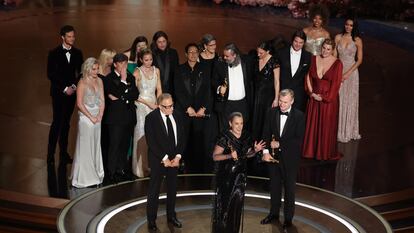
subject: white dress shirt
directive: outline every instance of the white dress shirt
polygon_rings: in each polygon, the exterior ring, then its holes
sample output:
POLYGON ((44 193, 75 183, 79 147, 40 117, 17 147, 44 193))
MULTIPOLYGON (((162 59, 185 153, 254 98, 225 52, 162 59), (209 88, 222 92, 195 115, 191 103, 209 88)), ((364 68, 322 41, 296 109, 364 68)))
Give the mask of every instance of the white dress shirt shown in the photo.
POLYGON ((232 67, 228 67, 228 71, 229 79, 228 78, 229 86, 229 91, 228 100, 230 100, 235 101, 244 99, 246 94, 245 92, 244 79, 243 74, 242 67, 241 63, 236 66, 232 67))
POLYGON ((298 51, 295 51, 292 46, 290 49, 290 55, 291 71, 292 77, 294 76, 299 66, 300 62, 301 55, 302 49, 298 51))
MULTIPOLYGON (((280 115, 280 136, 282 136, 282 134, 285 124, 287 120, 288 116, 284 115, 280 115)), ((285 112, 289 113, 291 111, 291 107, 285 112)))
MULTIPOLYGON (((67 52, 65 53, 68 63, 70 63, 71 53, 67 52)), ((63 49, 65 50, 69 50, 72 48, 70 47, 66 48, 62 43, 62 45, 63 49)))

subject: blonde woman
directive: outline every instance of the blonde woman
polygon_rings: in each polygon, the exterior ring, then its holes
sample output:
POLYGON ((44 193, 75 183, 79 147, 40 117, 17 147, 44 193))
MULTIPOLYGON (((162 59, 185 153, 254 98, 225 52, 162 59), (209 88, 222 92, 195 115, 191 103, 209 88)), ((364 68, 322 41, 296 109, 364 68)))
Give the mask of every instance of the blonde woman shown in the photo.
POLYGON ((140 67, 136 68, 134 74, 136 81, 136 85, 139 91, 139 96, 137 101, 135 102, 137 107, 136 109, 137 121, 134 132, 133 154, 132 163, 132 170, 134 174, 139 177, 144 177, 149 175, 147 152, 147 145, 145 137, 144 128, 145 118, 147 114, 158 107, 156 103, 157 97, 161 95, 162 91, 160 77, 160 73, 159 69, 152 65, 153 61, 152 51, 147 49, 142 51, 141 51, 139 60, 142 64, 140 67))
POLYGON ((111 71, 111 70, 113 63, 113 57, 115 56, 116 52, 115 50, 111 49, 106 49, 106 48, 101 51, 98 61, 99 63, 99 76, 104 76, 108 75, 111 71))
POLYGON ((104 176, 101 147, 101 122, 105 106, 104 99, 103 82, 98 76, 99 65, 97 59, 90 57, 82 64, 82 77, 79 82, 77 88, 77 106, 79 110, 79 116, 77 140, 71 178, 72 182, 72 186, 79 188, 102 184, 104 176))

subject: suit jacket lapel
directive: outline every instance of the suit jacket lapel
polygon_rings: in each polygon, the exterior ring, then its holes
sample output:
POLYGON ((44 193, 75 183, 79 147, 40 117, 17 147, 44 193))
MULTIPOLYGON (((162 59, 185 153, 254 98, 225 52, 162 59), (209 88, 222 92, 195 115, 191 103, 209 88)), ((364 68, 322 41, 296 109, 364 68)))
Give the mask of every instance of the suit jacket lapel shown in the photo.
POLYGON ((275 115, 275 123, 276 125, 275 124, 276 131, 275 138, 280 138, 280 110, 279 108, 275 115))
POLYGON ((282 132, 281 137, 283 137, 287 129, 290 125, 290 123, 293 121, 291 120, 294 116, 293 109, 291 109, 286 121, 282 132))
POLYGON ((195 67, 194 66, 195 70, 197 70, 196 77, 196 83, 195 94, 198 93, 199 90, 201 86, 203 81, 204 81, 202 77, 203 77, 202 71, 198 69, 198 62, 195 67), (197 69, 196 68, 197 66, 197 69))
POLYGON ((157 112, 158 111, 157 117, 159 122, 159 124, 161 127, 163 132, 168 139, 168 135, 165 124, 162 118, 160 110, 158 108, 157 112))
POLYGON ((288 65, 287 66, 288 71, 290 75, 288 76, 291 78, 293 78, 293 75, 291 69, 291 58, 290 49, 287 50, 286 58, 287 58, 286 60, 288 65))
POLYGON ((247 73, 246 68, 247 70, 246 65, 246 64, 243 60, 241 61, 242 69, 243 77, 244 81, 244 85, 246 88, 247 82, 247 73))

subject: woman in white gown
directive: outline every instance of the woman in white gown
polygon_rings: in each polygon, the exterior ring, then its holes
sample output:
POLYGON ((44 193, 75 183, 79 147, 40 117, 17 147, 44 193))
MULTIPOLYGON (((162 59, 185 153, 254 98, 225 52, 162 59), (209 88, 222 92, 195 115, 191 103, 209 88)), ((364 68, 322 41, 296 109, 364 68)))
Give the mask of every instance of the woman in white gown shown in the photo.
POLYGON ((162 94, 162 90, 160 78, 160 73, 159 69, 152 65, 153 61, 151 50, 146 49, 140 52, 140 59, 142 66, 135 68, 134 75, 136 79, 136 85, 139 91, 139 99, 135 102, 136 106, 137 122, 134 132, 132 167, 133 174, 139 177, 143 177, 148 176, 150 171, 148 166, 147 147, 144 132, 144 124, 146 115, 158 107, 156 99, 162 94))
POLYGON ((82 77, 79 82, 77 88, 77 106, 79 110, 79 116, 77 140, 71 176, 72 186, 80 188, 101 184, 104 177, 104 172, 102 160, 101 145, 101 121, 104 109, 104 97, 103 84, 102 80, 98 78, 99 66, 98 61, 94 58, 89 58, 82 64, 82 77))

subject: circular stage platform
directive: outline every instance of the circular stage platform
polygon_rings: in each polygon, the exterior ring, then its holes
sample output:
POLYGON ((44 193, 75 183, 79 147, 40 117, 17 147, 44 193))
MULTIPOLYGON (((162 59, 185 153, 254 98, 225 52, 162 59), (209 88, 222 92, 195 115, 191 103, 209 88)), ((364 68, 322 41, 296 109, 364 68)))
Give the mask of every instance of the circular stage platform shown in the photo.
MULTIPOLYGON (((263 189, 267 184, 267 180, 259 177, 249 177, 248 182, 244 209, 243 226, 243 232, 269 232, 340 233, 344 232, 361 233, 378 233, 393 232, 385 220, 373 210, 351 199, 329 191, 301 184, 297 184, 296 207, 293 227, 285 229, 278 223, 267 225, 261 225, 260 220, 266 216, 269 210, 269 192, 263 189)), ((58 231, 71 233, 80 232, 123 232, 127 233, 148 232, 146 218, 146 196, 149 179, 140 179, 132 182, 126 182, 101 188, 80 196, 69 203, 61 212, 58 219, 58 231)), ((178 188, 176 210, 178 218, 183 222, 183 228, 177 229, 167 224, 165 213, 165 187, 162 187, 160 198, 160 205, 157 218, 158 232, 211 232, 211 218, 213 193, 213 175, 181 175, 178 180, 178 188)))

